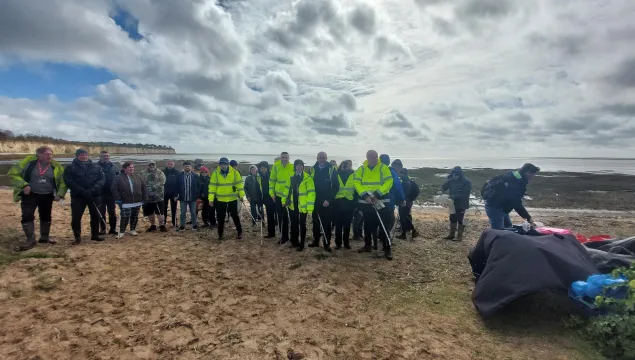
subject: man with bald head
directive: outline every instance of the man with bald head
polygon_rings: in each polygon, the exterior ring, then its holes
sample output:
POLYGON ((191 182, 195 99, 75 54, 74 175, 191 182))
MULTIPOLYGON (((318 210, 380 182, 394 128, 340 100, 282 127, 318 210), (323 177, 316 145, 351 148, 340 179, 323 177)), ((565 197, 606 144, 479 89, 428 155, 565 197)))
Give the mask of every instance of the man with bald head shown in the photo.
POLYGON ((359 196, 359 208, 364 214, 364 236, 365 246, 357 252, 371 252, 371 236, 375 237, 378 236, 382 240, 384 255, 388 260, 392 260, 391 243, 388 232, 388 226, 390 219, 390 199, 389 194, 393 184, 393 179, 390 170, 388 166, 378 161, 378 156, 377 152, 373 150, 369 150, 366 155, 367 160, 364 163, 355 173, 354 184, 355 190, 359 196))
POLYGON ((335 196, 339 190, 339 182, 337 176, 336 169, 327 161, 329 156, 324 152, 318 152, 316 164, 311 168, 309 173, 313 178, 316 194, 316 200, 312 216, 313 228, 313 242, 307 246, 312 247, 316 247, 320 245, 319 243, 323 229, 324 233, 323 246, 326 251, 331 251, 330 243, 332 234, 331 229, 333 210, 333 205, 335 196))

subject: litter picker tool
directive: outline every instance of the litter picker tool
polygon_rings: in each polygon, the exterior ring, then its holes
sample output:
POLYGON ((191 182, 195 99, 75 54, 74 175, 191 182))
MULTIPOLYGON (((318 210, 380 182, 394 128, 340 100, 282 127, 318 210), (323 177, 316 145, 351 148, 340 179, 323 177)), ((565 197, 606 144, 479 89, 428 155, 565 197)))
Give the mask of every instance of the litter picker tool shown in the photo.
POLYGON ((383 230, 387 238, 388 244, 390 246, 392 246, 391 239, 382 220, 378 211, 376 207, 374 207, 376 214, 379 220, 383 230))
POLYGON ((323 241, 324 245, 330 246, 330 245, 326 236, 320 214, 319 215, 319 211, 318 214, 318 218, 320 226, 320 229, 323 237, 323 241))
POLYGON ((104 219, 99 208, 94 201, 92 203, 96 210, 99 216, 101 221, 104 225, 105 228, 109 227, 107 225, 107 224, 104 219))

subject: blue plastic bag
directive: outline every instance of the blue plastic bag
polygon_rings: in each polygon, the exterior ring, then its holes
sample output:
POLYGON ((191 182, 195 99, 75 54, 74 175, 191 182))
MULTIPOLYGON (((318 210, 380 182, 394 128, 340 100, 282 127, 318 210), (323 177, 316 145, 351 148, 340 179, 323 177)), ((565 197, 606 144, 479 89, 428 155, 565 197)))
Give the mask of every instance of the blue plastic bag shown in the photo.
POLYGON ((576 281, 571 285, 571 289, 577 297, 587 297, 594 298, 597 296, 603 294, 606 287, 606 296, 611 297, 619 293, 618 289, 607 288, 607 287, 617 285, 627 285, 627 280, 623 277, 616 278, 608 274, 596 274, 588 277, 586 281, 576 281))

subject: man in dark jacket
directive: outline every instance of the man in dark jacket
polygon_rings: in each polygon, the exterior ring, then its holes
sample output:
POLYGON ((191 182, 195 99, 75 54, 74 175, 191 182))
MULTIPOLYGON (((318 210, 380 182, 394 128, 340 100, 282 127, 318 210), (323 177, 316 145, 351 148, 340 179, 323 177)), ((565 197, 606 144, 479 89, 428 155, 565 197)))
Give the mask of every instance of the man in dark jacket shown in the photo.
POLYGON ((199 173, 200 189, 201 193, 200 198, 202 201, 202 207, 201 214, 203 222, 203 228, 206 228, 216 224, 215 215, 216 214, 211 211, 215 208, 210 205, 208 197, 209 193, 210 175, 209 169, 202 165, 199 169, 199 173))
POLYGON ((259 178, 258 169, 256 165, 251 165, 249 169, 249 174, 246 178, 244 184, 244 190, 247 198, 250 204, 250 209, 253 225, 257 225, 254 219, 260 221, 263 208, 262 192, 260 186, 261 181, 259 178))
POLYGON ((317 161, 314 166, 310 169, 310 174, 313 178, 316 194, 316 198, 314 210, 312 214, 313 232, 313 242, 307 246, 312 247, 318 247, 322 231, 324 232, 324 249, 331 252, 330 243, 332 233, 331 229, 332 209, 331 205, 334 201, 335 196, 339 190, 339 182, 337 176, 337 172, 327 160, 328 158, 326 152, 319 152, 317 156, 317 161))
POLYGON ((177 202, 176 197, 179 191, 178 182, 179 171, 175 169, 175 165, 174 161, 167 161, 167 167, 163 170, 166 178, 166 182, 164 186, 164 211, 166 222, 167 224, 168 206, 169 202, 171 212, 172 220, 172 226, 176 228, 176 220, 177 202))
POLYGON ((414 198, 412 187, 417 185, 410 178, 407 169, 403 168, 401 161, 398 159, 393 162, 392 167, 399 173, 402 186, 406 198, 406 202, 405 206, 400 206, 398 209, 399 218, 401 227, 401 234, 396 237, 403 240, 407 239, 407 232, 412 231, 411 235, 413 239, 418 237, 418 233, 414 226, 411 212, 414 201, 417 198, 414 198))
POLYGON ((451 240, 462 241, 464 230, 464 218, 466 210, 469 208, 469 203, 472 187, 470 180, 466 178, 462 169, 460 166, 455 166, 448 176, 448 180, 441 186, 440 194, 446 191, 449 191, 449 196, 453 201, 455 210, 454 214, 450 214, 449 218, 450 222, 450 234, 444 239, 451 240), (458 234, 455 239, 455 236, 458 226, 458 234))
POLYGON ((93 163, 89 158, 88 151, 79 148, 76 152, 76 157, 70 165, 65 168, 64 175, 64 180, 71 192, 71 225, 74 236, 74 245, 81 243, 81 220, 87 206, 88 207, 90 216, 91 240, 100 241, 104 241, 103 237, 99 235, 99 222, 104 221, 99 211, 98 204, 100 204, 101 196, 105 182, 105 177, 101 167, 97 163, 93 163))
POLYGON ((183 171, 179 174, 178 181, 178 192, 177 197, 180 203, 181 208, 180 217, 180 225, 178 230, 185 230, 186 214, 188 207, 190 212, 192 224, 192 230, 198 230, 197 219, 197 212, 196 203, 201 193, 199 175, 193 172, 191 162, 185 161, 183 164, 183 171))
MULTIPOLYGON (((117 235, 116 224, 117 220, 115 208, 115 201, 112 195, 111 189, 113 180, 120 172, 119 168, 110 161, 110 154, 106 151, 100 151, 100 159, 98 163, 104 173, 105 181, 101 195, 101 202, 99 205, 99 210, 102 215, 108 214, 108 218, 110 227, 109 234, 117 235)), ((100 235, 106 235, 106 226, 105 222, 100 221, 100 235)))
POLYGON ((533 225, 533 219, 525 208, 522 202, 527 186, 541 169, 532 164, 526 162, 519 171, 511 171, 493 178, 482 188, 482 195, 485 201, 485 210, 493 229, 502 229, 513 226, 509 214, 513 209, 523 218, 533 225))
POLYGON ((266 210, 266 216, 267 234, 264 238, 275 238, 275 229, 277 221, 276 218, 276 206, 275 201, 270 197, 269 187, 270 167, 267 161, 263 161, 258 164, 258 179, 262 195, 262 203, 266 210))

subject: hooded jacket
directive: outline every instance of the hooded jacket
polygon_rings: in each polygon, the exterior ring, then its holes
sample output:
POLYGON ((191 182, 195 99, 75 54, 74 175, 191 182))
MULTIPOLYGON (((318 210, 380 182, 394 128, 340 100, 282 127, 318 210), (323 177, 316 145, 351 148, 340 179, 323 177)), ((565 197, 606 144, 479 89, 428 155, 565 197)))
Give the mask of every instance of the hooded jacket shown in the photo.
POLYGON ((452 170, 448 176, 448 180, 441 186, 441 192, 449 191, 449 196, 454 202, 455 210, 464 210, 469 209, 469 200, 472 189, 472 185, 469 179, 466 178, 462 169, 457 166, 452 170), (459 178, 455 180, 452 176, 457 175, 459 178))
MULTIPOLYGON (((16 202, 20 201, 23 195, 23 188, 29 185, 31 174, 37 163, 38 159, 36 155, 30 155, 25 158, 11 167, 7 175, 10 178, 13 189, 13 200, 16 202)), ((50 165, 53 169, 54 179, 54 186, 56 190, 56 195, 60 197, 64 197, 67 191, 67 187, 64 181, 64 168, 60 163, 54 160, 50 160, 50 165)))
POLYGON ((250 202, 254 201, 255 202, 260 202, 263 200, 262 195, 262 191, 261 186, 262 180, 258 178, 261 176, 258 171, 256 175, 252 175, 251 170, 254 168, 258 169, 255 165, 251 165, 249 169, 249 174, 246 178, 244 184, 244 190, 246 195, 250 202))
POLYGON ((100 161, 96 163, 101 167, 105 177, 105 181, 102 190, 102 194, 107 196, 111 195, 112 183, 115 177, 119 175, 120 171, 119 167, 115 165, 115 164, 111 162, 103 163, 100 161))
POLYGON ((486 205, 501 209, 503 212, 508 213, 514 210, 524 219, 530 219, 531 217, 524 206, 522 201, 527 189, 528 181, 525 174, 524 174, 519 171, 510 171, 504 174, 501 189, 503 191, 497 191, 494 197, 486 201, 486 205))
POLYGON ((270 200, 269 189, 269 181, 270 173, 271 169, 267 161, 263 161, 258 164, 258 178, 257 178, 261 191, 263 200, 270 200), (262 167, 265 167, 269 170, 265 173, 262 173, 261 170, 262 167))
POLYGON ((325 163, 323 168, 320 168, 319 162, 316 162, 314 166, 311 168, 309 173, 313 179, 316 195, 316 202, 320 207, 324 201, 333 202, 335 196, 339 190, 339 182, 336 169, 328 162, 325 163))
POLYGON ((389 168, 387 165, 382 164, 381 160, 371 169, 368 165, 367 159, 357 170, 354 175, 354 185, 356 192, 359 196, 358 202, 366 205, 365 197, 372 193, 381 201, 385 203, 390 203, 389 193, 394 181, 389 168))
POLYGON ((390 162, 389 156, 383 153, 380 157, 381 162, 389 167, 393 181, 393 185, 390 191, 390 204, 392 208, 402 201, 405 201, 406 199, 399 174, 393 168, 389 166, 390 162))
POLYGON ((153 171, 147 170, 142 171, 141 174, 145 181, 148 193, 148 198, 150 202, 156 202, 163 201, 164 197, 164 191, 166 180, 165 174, 160 170, 156 169, 153 171))
POLYGON ((72 163, 65 168, 64 173, 64 181, 70 190, 71 192, 71 197, 83 197, 85 196, 84 192, 89 191, 91 196, 98 197, 102 194, 104 183, 105 185, 105 176, 100 166, 90 160, 82 162, 75 158, 72 163))
POLYGON ((180 172, 174 168, 170 169, 166 167, 163 171, 166 179, 164 187, 164 197, 173 197, 177 195, 179 191, 178 181, 178 177, 180 172))

